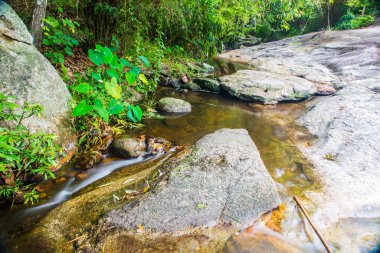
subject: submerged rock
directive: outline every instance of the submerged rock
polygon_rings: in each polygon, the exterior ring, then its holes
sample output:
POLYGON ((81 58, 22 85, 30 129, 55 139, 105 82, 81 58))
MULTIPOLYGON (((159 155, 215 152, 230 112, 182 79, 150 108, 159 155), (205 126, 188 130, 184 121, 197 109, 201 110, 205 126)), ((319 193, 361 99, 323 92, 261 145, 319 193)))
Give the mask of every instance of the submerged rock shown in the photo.
POLYGON ((201 89, 210 91, 215 92, 219 92, 220 88, 219 89, 220 84, 218 81, 210 78, 194 78, 193 81, 194 83, 199 85, 201 88, 201 89))
POLYGON ((226 223, 238 226, 250 224, 263 214, 278 206, 280 201, 276 188, 262 161, 255 145, 245 130, 222 129, 205 136, 194 145, 192 154, 173 168, 170 173, 168 181, 160 186, 155 192, 143 199, 134 207, 127 206, 122 209, 116 210, 110 213, 107 219, 108 225, 128 229, 132 229, 140 225, 148 229, 163 231, 177 231, 192 227, 211 227, 226 223))
POLYGON ((112 144, 112 151, 113 153, 122 157, 129 158, 136 158, 138 157, 146 151, 147 151, 147 146, 145 140, 146 139, 136 138, 123 138, 121 139, 116 139, 112 144))
POLYGON ((200 91, 201 89, 201 88, 198 84, 192 83, 191 82, 186 84, 185 83, 184 88, 192 91, 200 91))
POLYGON ((247 70, 240 70, 231 75, 220 77, 221 83, 221 88, 232 96, 248 102, 257 102, 265 104, 268 104, 285 101, 297 101, 306 99, 317 92, 316 87, 309 81, 298 77, 282 75, 279 74, 261 71, 247 70))
POLYGON ((191 104, 187 102, 180 99, 173 98, 169 97, 167 97, 159 100, 157 107, 161 112, 170 113, 186 113, 191 112, 191 104))
POLYGON ((250 228, 230 238, 226 243, 223 248, 221 252, 226 253, 237 253, 235 252, 244 253, 300 253, 304 251, 297 246, 292 244, 288 242, 284 238, 280 238, 280 234, 276 234, 272 231, 269 231, 269 233, 265 233, 251 230, 250 228))
POLYGON ((0 92, 16 97, 16 102, 21 105, 25 102, 42 104, 44 111, 41 118, 35 116, 23 120, 23 124, 33 131, 42 131, 55 134, 58 138, 58 142, 66 149, 71 150, 75 148, 76 139, 70 121, 71 117, 70 108, 71 97, 66 85, 62 80, 60 76, 48 60, 43 57, 33 45, 32 38, 23 22, 7 4, 0 0, 0 92))

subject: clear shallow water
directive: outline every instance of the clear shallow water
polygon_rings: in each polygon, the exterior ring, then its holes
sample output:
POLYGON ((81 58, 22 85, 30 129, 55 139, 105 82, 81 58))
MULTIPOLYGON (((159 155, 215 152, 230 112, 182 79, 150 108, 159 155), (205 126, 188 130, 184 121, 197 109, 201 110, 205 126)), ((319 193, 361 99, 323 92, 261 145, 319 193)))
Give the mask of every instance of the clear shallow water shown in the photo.
MULTIPOLYGON (((157 101, 160 97, 169 96, 184 99, 192 104, 192 112, 186 115, 168 116, 163 119, 151 119, 144 122, 145 128, 135 131, 134 135, 144 134, 156 137, 162 137, 179 145, 190 146, 196 141, 205 135, 221 128, 242 128, 247 129, 258 148, 265 165, 275 181, 287 204, 286 218, 283 223, 283 231, 280 235, 290 241, 297 242, 310 252, 324 252, 323 248, 318 239, 290 199, 294 195, 300 196, 311 212, 318 208, 310 204, 304 194, 308 191, 320 191, 320 186, 312 171, 312 166, 299 151, 297 145, 309 145, 314 142, 314 138, 308 134, 304 128, 297 126, 294 122, 305 110, 305 103, 291 104, 284 104, 273 106, 252 105, 210 93, 197 93, 177 91, 170 89, 161 89, 156 93, 157 101)), ((74 171, 70 170, 63 172, 63 180, 59 179, 55 182, 46 183, 48 198, 40 202, 39 206, 34 207, 23 210, 0 210, 0 219, 4 226, 2 227, 3 237, 7 237, 9 232, 13 234, 22 230, 23 225, 17 226, 24 219, 38 220, 44 216, 48 210, 69 199, 83 189, 85 191, 98 183, 101 178, 112 176, 123 168, 127 168, 133 164, 147 162, 151 157, 129 160, 107 158, 94 168, 88 171, 88 177, 83 180, 76 180, 74 171)), ((334 232, 343 235, 351 228, 356 228, 360 227, 360 231, 371 231, 377 233, 380 229, 376 230, 376 223, 372 220, 367 220, 357 225, 357 218, 337 225, 328 234, 338 248, 341 241, 334 241, 334 232)), ((366 247, 375 241, 370 235, 362 237, 356 235, 357 240, 355 245, 362 244, 362 240, 370 240, 366 247)), ((354 237, 353 232, 347 238, 354 237)), ((34 222, 28 227, 33 226, 34 222)))

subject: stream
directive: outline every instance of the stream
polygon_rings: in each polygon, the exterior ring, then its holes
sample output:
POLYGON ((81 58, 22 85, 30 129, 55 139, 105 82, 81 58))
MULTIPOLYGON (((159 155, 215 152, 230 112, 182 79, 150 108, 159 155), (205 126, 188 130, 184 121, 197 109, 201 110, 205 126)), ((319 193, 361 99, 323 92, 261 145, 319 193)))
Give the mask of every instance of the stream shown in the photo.
MULTIPOLYGON (((293 195, 298 195, 314 218, 319 209, 308 200, 307 193, 321 191, 321 186, 313 172, 312 166, 299 151, 299 147, 313 144, 316 140, 302 127, 298 126, 294 121, 306 111, 306 102, 291 104, 280 104, 273 106, 265 106, 249 104, 211 93, 200 93, 177 91, 167 88, 160 88, 155 95, 157 99, 168 96, 184 99, 192 104, 192 112, 186 115, 167 116, 162 119, 151 119, 145 120, 143 129, 133 131, 133 135, 145 134, 151 136, 162 137, 178 145, 188 147, 205 135, 221 128, 246 128, 259 150, 263 161, 275 182, 280 193, 286 205, 286 214, 282 224, 282 234, 272 231, 261 223, 255 225, 257 229, 266 233, 273 233, 293 244, 300 245, 302 249, 308 252, 324 252, 323 246, 292 200, 293 195)), ((99 180, 106 178, 112 179, 120 170, 133 175, 135 169, 127 170, 138 164, 145 164, 152 161, 165 159, 170 157, 170 153, 164 157, 160 154, 156 156, 147 154, 138 158, 129 160, 112 157, 107 157, 99 164, 89 171, 86 179, 80 180, 75 175, 79 172, 72 169, 61 171, 56 180, 45 183, 42 187, 47 197, 43 199, 35 206, 27 208, 15 206, 10 211, 8 207, 4 207, 0 210, 1 242, 2 252, 7 252, 4 245, 11 239, 29 230, 53 208, 86 190, 91 190, 91 187, 101 187, 99 180)), ((377 252, 375 248, 380 234, 380 219, 376 218, 369 219, 347 218, 323 231, 335 250, 342 252, 377 252)), ((37 249, 30 249, 30 252, 38 252, 37 249)), ((319 220, 313 220, 318 225, 319 220)))

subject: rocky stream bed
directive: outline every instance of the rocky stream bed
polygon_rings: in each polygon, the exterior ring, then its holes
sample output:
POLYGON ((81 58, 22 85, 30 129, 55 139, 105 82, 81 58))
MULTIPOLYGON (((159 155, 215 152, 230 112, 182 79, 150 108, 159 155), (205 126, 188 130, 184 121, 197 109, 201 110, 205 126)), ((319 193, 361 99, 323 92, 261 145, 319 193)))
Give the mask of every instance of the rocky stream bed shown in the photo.
MULTIPOLYGON (((70 167, 57 172, 59 178, 41 185, 39 189, 47 197, 34 208, 0 210, 1 238, 1 252, 288 252, 326 252, 324 247, 292 199, 294 195, 298 196, 334 252, 377 252, 380 242, 380 136, 380 26, 374 26, 361 30, 319 32, 223 53, 215 59, 220 74, 194 79, 192 83, 175 85, 176 89, 160 88, 155 95, 159 102, 158 109, 165 112, 162 118, 145 120, 145 126, 130 135, 162 137, 157 143, 167 152, 152 153, 140 144, 146 142, 145 138, 114 142, 114 149, 133 147, 133 152, 118 152, 129 159, 107 154, 102 162, 82 175, 70 167)), ((1 91, 11 94, 20 94, 20 99, 42 103, 47 109, 47 115, 41 122, 32 117, 28 122, 32 127, 46 128, 59 135, 62 146, 68 150, 73 150, 75 141, 65 121, 70 97, 64 84, 55 71, 31 44, 29 33, 9 7, 0 9, 0 51, 1 91), (50 104, 52 98, 63 103, 50 104), (11 80, 18 80, 15 87, 11 80)))

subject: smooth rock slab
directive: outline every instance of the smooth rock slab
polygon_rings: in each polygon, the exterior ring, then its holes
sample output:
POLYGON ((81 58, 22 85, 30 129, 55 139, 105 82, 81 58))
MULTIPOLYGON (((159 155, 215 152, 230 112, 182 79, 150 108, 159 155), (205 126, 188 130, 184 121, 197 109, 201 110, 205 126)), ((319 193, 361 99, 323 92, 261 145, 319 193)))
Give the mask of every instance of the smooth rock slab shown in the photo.
POLYGON ((159 100, 157 107, 161 112, 170 113, 186 113, 191 112, 191 104, 183 100, 169 97, 167 97, 159 100))
POLYGON ((335 96, 310 102, 308 112, 298 122, 307 127, 310 132, 318 137, 319 141, 314 145, 303 150, 314 164, 316 173, 324 184, 324 194, 309 193, 309 197, 319 206, 320 210, 318 214, 320 222, 327 225, 343 217, 378 217, 380 213, 380 172, 379 168, 380 160, 380 94, 360 85, 352 85, 341 90, 335 96))
POLYGON ((305 79, 293 76, 283 75, 275 73, 250 70, 240 70, 233 74, 220 77, 221 83, 221 88, 232 96, 244 101, 253 102, 257 102, 265 104, 275 103, 285 101, 297 101, 306 99, 317 92, 317 90, 313 83, 305 79))
POLYGON ((161 184, 156 191, 140 201, 135 207, 128 206, 110 213, 106 219, 110 226, 132 229, 140 224, 146 228, 162 231, 177 231, 192 227, 211 227, 219 224, 230 223, 236 226, 249 225, 262 215, 276 207, 280 204, 280 199, 275 186, 262 161, 259 152, 245 129, 222 129, 204 137, 194 145, 192 154, 172 169, 167 182, 161 184))

